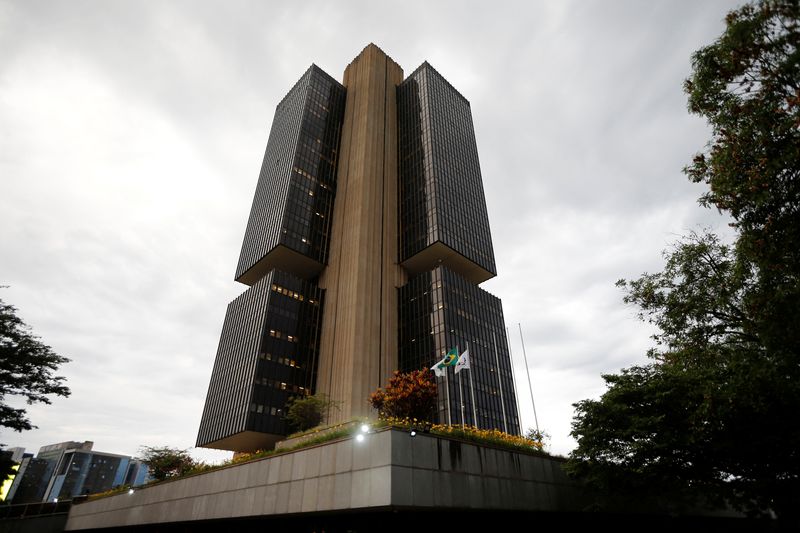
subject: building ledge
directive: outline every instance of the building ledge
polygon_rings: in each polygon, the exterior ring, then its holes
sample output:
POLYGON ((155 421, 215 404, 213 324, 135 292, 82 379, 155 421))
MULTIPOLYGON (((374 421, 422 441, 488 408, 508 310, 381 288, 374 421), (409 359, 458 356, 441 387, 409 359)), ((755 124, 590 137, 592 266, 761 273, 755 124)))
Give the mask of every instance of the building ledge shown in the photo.
POLYGON ((273 248, 251 267, 234 280, 250 286, 256 283, 273 269, 277 269, 309 281, 320 274, 325 265, 298 252, 280 243, 273 248))
POLYGON ((484 268, 452 249, 441 241, 438 241, 400 263, 406 269, 411 277, 415 275, 430 271, 439 266, 445 266, 473 284, 477 285, 496 276, 496 274, 484 268))
POLYGON ((237 452, 248 451, 253 452, 259 450, 270 450, 274 448, 277 442, 285 438, 283 435, 276 435, 262 432, 252 431, 242 431, 231 436, 206 443, 201 444, 200 447, 237 452))

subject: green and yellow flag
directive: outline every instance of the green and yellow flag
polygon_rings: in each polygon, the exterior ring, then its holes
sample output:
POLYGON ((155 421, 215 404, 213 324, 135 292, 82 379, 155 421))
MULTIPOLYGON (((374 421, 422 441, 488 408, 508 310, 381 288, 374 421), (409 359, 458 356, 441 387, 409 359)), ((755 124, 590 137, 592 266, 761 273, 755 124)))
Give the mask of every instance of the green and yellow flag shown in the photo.
POLYGON ((435 364, 431 369, 432 369, 438 378, 444 376, 447 368, 449 366, 455 367, 459 361, 459 357, 457 349, 453 348, 448 351, 444 358, 435 364))

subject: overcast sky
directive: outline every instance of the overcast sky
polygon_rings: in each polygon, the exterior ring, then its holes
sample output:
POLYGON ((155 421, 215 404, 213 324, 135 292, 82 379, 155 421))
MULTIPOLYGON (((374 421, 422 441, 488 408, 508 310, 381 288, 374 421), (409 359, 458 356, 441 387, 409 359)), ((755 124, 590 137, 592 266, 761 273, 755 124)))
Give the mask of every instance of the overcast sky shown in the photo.
MULTIPOLYGON (((34 451, 43 445, 68 440, 93 440, 100 451, 135 454, 140 445, 193 447, 227 303, 246 289, 233 276, 275 106, 313 61, 336 79, 367 43, 374 42, 410 73, 426 59, 471 101, 499 276, 481 285, 502 299, 511 337, 524 428, 535 425, 517 324, 522 325, 540 426, 552 435, 551 451, 566 455, 575 445, 569 434, 574 402, 598 396, 605 390, 601 374, 644 361, 651 333, 622 302, 614 281, 661 269, 661 251, 679 236, 701 224, 724 232, 726 220, 695 203, 704 187, 689 183, 680 170, 710 137, 703 119, 688 114, 681 84, 690 72, 690 53, 719 36, 725 14, 738 2, 681 0, 643 1, 454 2, 78 1, 0 0, 0 285, 0 298, 18 307, 21 316, 47 344, 73 361, 61 368, 73 395, 28 408, 37 431, 0 433, 0 442, 34 451)), ((216 460, 229 455, 192 450, 196 456, 216 460)))

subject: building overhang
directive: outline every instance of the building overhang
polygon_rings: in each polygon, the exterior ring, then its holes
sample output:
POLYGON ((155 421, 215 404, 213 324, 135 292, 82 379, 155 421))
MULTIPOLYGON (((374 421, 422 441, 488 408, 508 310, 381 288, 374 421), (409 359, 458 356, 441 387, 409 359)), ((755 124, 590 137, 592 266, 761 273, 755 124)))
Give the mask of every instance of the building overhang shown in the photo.
POLYGON ((306 256, 280 243, 273 248, 250 268, 234 280, 247 285, 252 286, 272 270, 276 269, 291 273, 303 279, 310 280, 319 275, 325 265, 306 256))
POLYGON ((200 447, 207 448, 238 452, 254 452, 260 450, 266 450, 273 449, 277 442, 285 438, 285 436, 253 431, 243 431, 227 437, 199 445, 200 447))
POLYGON ((444 266, 458 274, 473 284, 479 284, 496 276, 496 274, 487 270, 454 250, 442 242, 437 241, 401 263, 402 267, 406 269, 410 276, 430 271, 439 266, 444 266))

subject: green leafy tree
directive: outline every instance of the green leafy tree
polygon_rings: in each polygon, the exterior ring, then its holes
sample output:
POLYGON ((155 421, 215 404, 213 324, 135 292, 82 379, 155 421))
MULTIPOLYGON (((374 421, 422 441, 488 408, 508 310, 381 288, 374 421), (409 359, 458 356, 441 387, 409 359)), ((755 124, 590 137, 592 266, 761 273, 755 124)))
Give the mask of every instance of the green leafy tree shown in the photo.
POLYGON ((395 371, 386 388, 378 388, 369 398, 370 403, 379 413, 383 417, 406 418, 427 421, 431 420, 435 408, 437 397, 437 386, 432 377, 432 372, 426 369, 403 373, 395 371))
POLYGON ((296 431, 304 431, 313 428, 322 424, 325 419, 325 414, 331 407, 336 408, 335 402, 331 401, 326 395, 322 394, 301 397, 301 396, 290 398, 287 404, 287 411, 286 420, 296 431))
MULTIPOLYGON (((71 392, 64 383, 65 378, 54 374, 62 364, 70 360, 59 355, 32 333, 31 329, 17 314, 16 308, 0 299, 0 427, 12 429, 19 432, 35 428, 28 417, 26 408, 13 407, 6 402, 13 397, 24 399, 27 404, 42 403, 51 404, 50 396, 68 396, 71 392)), ((12 473, 10 461, 2 461, 0 465, 0 481, 5 479, 12 473)))
POLYGON ((640 317, 658 327, 649 363, 604 376, 608 389, 600 399, 577 402, 572 434, 579 441, 567 468, 603 491, 646 495, 678 505, 728 502, 752 513, 772 511, 787 519, 797 518, 800 499, 800 357, 800 103, 800 8, 797 2, 782 0, 745 5, 726 16, 727 29, 715 43, 693 54, 693 75, 685 82, 690 111, 707 118, 714 134, 710 142, 685 170, 691 180, 709 185, 699 202, 730 214, 737 234, 733 246, 725 246, 714 234, 692 234, 666 253, 664 271, 617 284, 626 291, 625 302, 640 308, 640 317))
POLYGON ((6 403, 8 397, 21 397, 29 404, 40 403, 50 404, 49 395, 68 396, 71 392, 63 383, 66 378, 54 375, 60 365, 70 360, 55 353, 49 346, 41 342, 17 314, 17 310, 14 306, 7 304, 0 299, 0 426, 19 431, 34 429, 25 409, 11 407, 6 403))
POLYGON ((178 477, 188 473, 200 465, 189 454, 186 450, 168 447, 156 447, 142 446, 140 449, 140 458, 148 467, 151 475, 154 480, 159 481, 173 477, 178 477))

